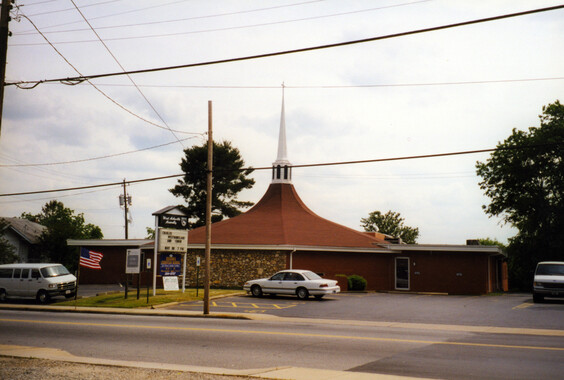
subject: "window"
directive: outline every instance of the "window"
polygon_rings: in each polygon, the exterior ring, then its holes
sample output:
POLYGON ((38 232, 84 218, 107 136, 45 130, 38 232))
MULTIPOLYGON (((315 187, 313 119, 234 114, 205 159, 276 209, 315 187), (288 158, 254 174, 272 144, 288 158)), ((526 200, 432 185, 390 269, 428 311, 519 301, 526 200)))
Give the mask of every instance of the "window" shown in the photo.
POLYGON ((299 273, 295 273, 289 272, 288 274, 287 272, 284 280, 287 281, 304 281, 304 277, 300 274, 299 273))
POLYGON ((62 276, 60 275, 65 275, 69 274, 69 271, 62 265, 56 265, 58 266, 53 266, 42 268, 41 269, 41 274, 42 274, 44 278, 62 276))
POLYGON ((561 276, 564 275, 564 265, 562 264, 539 264, 537 268, 536 273, 538 275, 557 275, 561 276))
POLYGON ((271 277, 271 280, 278 281, 282 281, 284 278, 284 274, 286 273, 278 273, 276 274, 271 277))
POLYGON ((9 268, 11 269, 6 268, 2 268, 1 270, 0 268, 0 278, 11 278, 12 276, 13 269, 9 268))
POLYGON ((409 290, 410 286, 409 281, 409 258, 402 258, 398 257, 395 259, 396 269, 396 284, 395 288, 399 290, 409 290))
POLYGON ((317 274, 313 272, 305 272, 304 275, 310 280, 318 280, 323 278, 317 274))

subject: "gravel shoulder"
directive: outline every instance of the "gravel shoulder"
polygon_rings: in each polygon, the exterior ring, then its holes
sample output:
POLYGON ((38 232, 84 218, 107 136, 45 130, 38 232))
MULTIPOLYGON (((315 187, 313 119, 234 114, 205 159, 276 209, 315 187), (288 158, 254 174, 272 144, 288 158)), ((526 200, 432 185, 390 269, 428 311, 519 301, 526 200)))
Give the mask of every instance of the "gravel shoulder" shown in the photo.
POLYGON ((184 380, 188 379, 193 380, 234 380, 257 379, 245 376, 218 375, 190 372, 185 372, 165 370, 133 368, 84 364, 26 358, 0 357, 0 379, 21 380, 37 379, 48 380, 127 380, 135 379, 138 380, 184 380))

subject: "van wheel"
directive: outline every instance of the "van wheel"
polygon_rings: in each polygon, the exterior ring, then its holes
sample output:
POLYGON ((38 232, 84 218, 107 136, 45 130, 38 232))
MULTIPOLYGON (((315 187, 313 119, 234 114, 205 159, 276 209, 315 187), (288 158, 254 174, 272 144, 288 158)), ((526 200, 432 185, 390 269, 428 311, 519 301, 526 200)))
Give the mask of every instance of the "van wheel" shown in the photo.
POLYGON ((49 302, 50 298, 49 294, 44 290, 40 290, 37 294, 36 298, 37 302, 42 303, 40 304, 45 304, 49 302))
POLYGON ((5 289, 0 289, 0 302, 5 302, 7 298, 7 294, 5 289))
POLYGON ((533 302, 536 303, 542 303, 544 301, 544 297, 543 295, 534 293, 533 296, 533 302))

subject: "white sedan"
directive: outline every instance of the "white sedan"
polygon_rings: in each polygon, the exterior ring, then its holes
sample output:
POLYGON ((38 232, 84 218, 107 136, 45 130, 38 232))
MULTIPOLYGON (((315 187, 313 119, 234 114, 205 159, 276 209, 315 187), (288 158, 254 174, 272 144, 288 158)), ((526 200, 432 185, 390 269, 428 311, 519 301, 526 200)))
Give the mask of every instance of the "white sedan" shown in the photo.
POLYGON ((283 294, 295 295, 300 299, 306 299, 311 295, 320 300, 325 294, 335 294, 340 292, 340 288, 335 280, 324 279, 312 271, 306 270, 285 270, 279 272, 268 278, 258 279, 249 281, 244 284, 244 290, 251 293, 254 297, 260 297, 264 294, 272 294, 270 295, 283 294))

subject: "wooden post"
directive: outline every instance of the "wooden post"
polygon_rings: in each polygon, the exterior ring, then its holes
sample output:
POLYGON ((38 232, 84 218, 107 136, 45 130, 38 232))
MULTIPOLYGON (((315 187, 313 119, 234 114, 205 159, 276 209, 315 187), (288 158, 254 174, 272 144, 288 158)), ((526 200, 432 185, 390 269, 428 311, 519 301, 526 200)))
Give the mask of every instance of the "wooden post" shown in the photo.
POLYGON ((213 153, 212 117, 212 102, 208 100, 208 141, 207 174, 207 187, 206 210, 206 232, 205 255, 205 272, 204 295, 204 307, 203 314, 209 314, 210 288, 210 279, 211 275, 210 271, 211 265, 210 266, 211 256, 211 220, 212 188, 213 153))
POLYGON ((9 14, 12 7, 12 0, 3 0, 1 5, 0 24, 0 129, 1 131, 2 113, 3 107, 4 95, 6 64, 9 32, 9 24, 10 18, 9 14))

